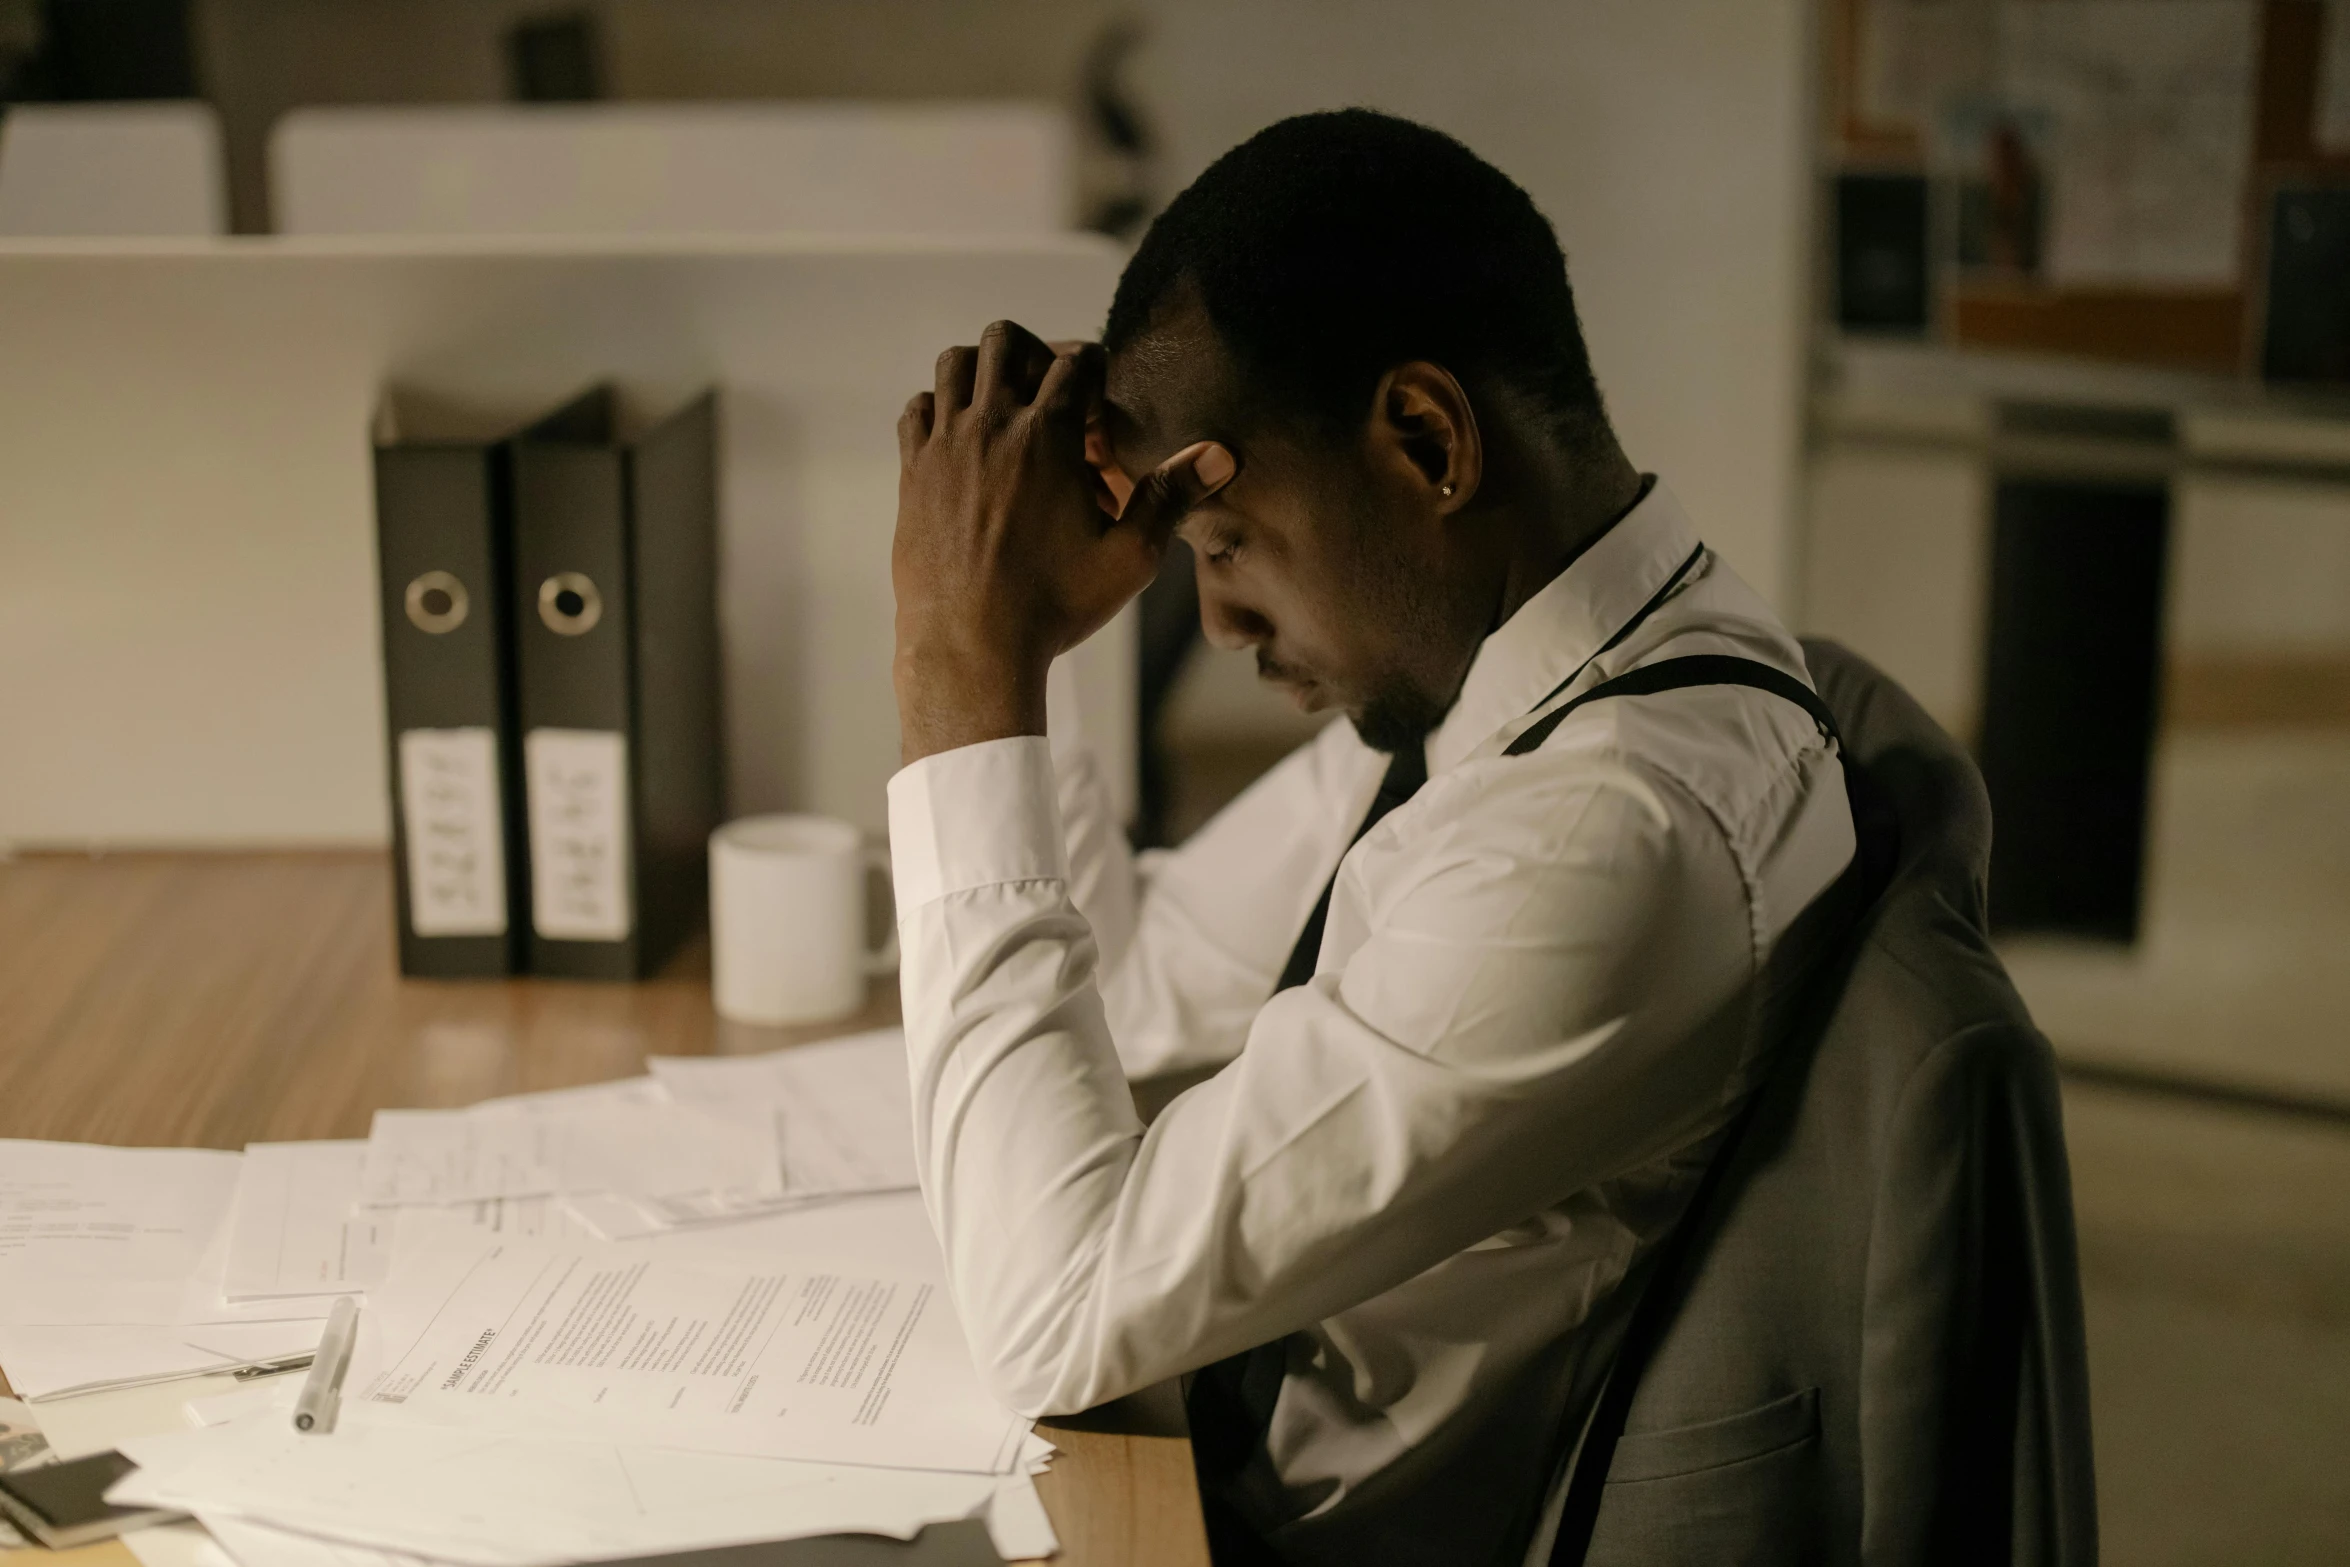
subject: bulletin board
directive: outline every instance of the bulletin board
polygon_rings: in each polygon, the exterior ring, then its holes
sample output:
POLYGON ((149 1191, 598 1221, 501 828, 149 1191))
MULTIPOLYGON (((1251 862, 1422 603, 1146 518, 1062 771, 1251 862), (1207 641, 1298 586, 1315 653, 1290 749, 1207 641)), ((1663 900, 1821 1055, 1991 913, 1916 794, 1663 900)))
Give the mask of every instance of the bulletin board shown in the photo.
POLYGON ((2350 180, 2350 38, 2350 0, 1832 0, 1827 14, 1824 137, 1840 167, 1947 173, 1965 161, 1969 89, 1951 85, 1969 72, 1996 78, 2012 104, 2017 143, 2048 132, 2047 103, 2095 126, 2103 140, 2076 134, 2044 156, 2054 169, 2036 211, 2055 206, 2036 267, 1944 265, 1934 318, 1940 338, 1964 346, 2046 352, 2225 374, 2245 373, 2256 359, 2271 196, 2282 181, 2350 180), (2113 81, 2136 69, 2138 102, 2098 103, 2084 83, 2113 81), (2142 222, 2095 223, 2100 205, 2142 222))

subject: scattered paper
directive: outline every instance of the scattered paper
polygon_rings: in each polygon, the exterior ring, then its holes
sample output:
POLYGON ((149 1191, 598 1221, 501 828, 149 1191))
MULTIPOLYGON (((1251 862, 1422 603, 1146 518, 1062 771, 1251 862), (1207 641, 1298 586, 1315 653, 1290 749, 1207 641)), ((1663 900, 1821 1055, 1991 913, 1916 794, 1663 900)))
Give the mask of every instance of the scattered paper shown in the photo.
POLYGON ((222 1567, 220 1550, 198 1523, 188 1520, 128 1531, 118 1538, 142 1567, 222 1567))
POLYGON ((240 1166, 238 1154, 192 1149, 138 1149, 0 1140, 0 1318, 12 1324, 155 1324, 179 1320, 189 1285, 225 1216, 240 1166))
MULTIPOLYGON (((202 1516, 243 1567, 299 1567, 290 1553, 311 1552, 309 1567, 422 1567, 429 1559, 255 1524, 249 1520, 210 1512, 202 1516), (253 1550, 241 1547, 250 1538, 253 1550)), ((1049 1466, 1056 1452, 1048 1441, 1032 1432, 1022 1441, 1017 1474, 997 1477, 986 1524, 998 1554, 1011 1561, 1056 1555, 1059 1543, 1032 1480, 1049 1466)), ((299 1378, 285 1378, 186 1402, 186 1421, 193 1427, 209 1427, 260 1416, 287 1421, 297 1400, 299 1378)), ((780 1460, 754 1460, 771 1466, 776 1475, 790 1475, 805 1467, 780 1460)), ((718 1462, 731 1464, 745 1461, 725 1457, 718 1462)))
POLYGON ((752 1126, 668 1102, 627 1104, 592 1102, 522 1114, 496 1104, 465 1110, 387 1110, 376 1113, 362 1168, 359 1200, 372 1206, 431 1205, 565 1193, 611 1193, 650 1198, 729 1188, 775 1193, 775 1163, 752 1126))
POLYGON ((472 1247, 452 1243, 409 1257, 369 1300, 341 1417, 346 1424, 424 1424, 771 1457, 992 1473, 1012 1471, 1028 1427, 983 1391, 944 1290, 927 1281, 860 1275, 765 1254, 711 1252, 649 1257, 643 1247, 501 1243, 472 1247))
POLYGON ((1059 1553, 1059 1541, 1031 1478, 1024 1474, 1000 1479, 988 1514, 988 1529, 997 1553, 1009 1561, 1047 1558, 1059 1553))
POLYGON ((668 1103, 671 1097, 661 1084, 646 1075, 501 1096, 472 1105, 474 1112, 534 1114, 569 1111, 592 1107, 616 1107, 668 1103))
MULTIPOLYGON (((187 1508, 213 1523, 244 1518, 357 1546, 479 1567, 530 1567, 848 1532, 910 1538, 928 1523, 974 1516, 995 1507, 1000 1481, 984 1475, 800 1462, 484 1433, 349 1425, 327 1439, 305 1438, 274 1419, 238 1421, 222 1428, 133 1439, 123 1449, 141 1468, 110 1491, 111 1498, 187 1508)), ((222 1537, 236 1553, 234 1525, 222 1537)))
POLYGON ((382 1279, 398 1249, 447 1227, 522 1238, 598 1235, 556 1196, 498 1197, 431 1207, 371 1208, 359 1202, 367 1143, 349 1141, 249 1145, 231 1214, 222 1292, 230 1306, 249 1311, 270 1300, 308 1302, 322 1317, 336 1293, 362 1293, 382 1279))
POLYGON ((393 1215, 356 1207, 367 1145, 361 1140, 248 1145, 233 1204, 224 1292, 230 1301, 363 1290, 381 1277, 391 1253, 393 1215))
POLYGON ((539 1197, 488 1199, 477 1202, 431 1207, 408 1207, 388 1211, 394 1214, 392 1256, 395 1260, 405 1251, 431 1245, 439 1237, 448 1233, 531 1240, 599 1239, 601 1235, 578 1215, 570 1198, 539 1197))
POLYGON ((710 1228, 668 1230, 629 1244, 631 1249, 660 1258, 685 1258, 714 1248, 733 1255, 792 1257, 945 1285, 943 1261, 929 1217, 918 1191, 873 1194, 809 1204, 710 1228))
POLYGON ((322 1321, 331 1310, 336 1296, 330 1293, 274 1296, 240 1301, 227 1298, 226 1290, 234 1220, 233 1203, 230 1211, 222 1215, 212 1237, 184 1287, 176 1321, 181 1326, 233 1325, 285 1320, 322 1321))
MULTIPOLYGON (((781 1198, 792 1199, 911 1188, 917 1185, 908 1069, 903 1031, 893 1028, 746 1057, 655 1057, 647 1069, 680 1101, 749 1121, 772 1140, 780 1170, 781 1198)), ((716 1202, 690 1199, 659 1205, 660 1213, 681 1223, 721 1218, 756 1201, 751 1197, 723 1193, 716 1202)))
POLYGON ((429 1559, 291 1531, 242 1517, 222 1514, 199 1515, 199 1521, 237 1567, 430 1567, 429 1559))
MULTIPOLYGON (((954 1315, 914 1168, 903 1040, 895 1030, 756 1058, 659 1063, 657 1076, 496 1100, 461 1111, 384 1111, 369 1141, 255 1145, 246 1155, 0 1142, 0 1365, 42 1410, 61 1453, 121 1447, 143 1466, 116 1494, 164 1502, 204 1521, 125 1537, 144 1567, 532 1567, 850 1532, 910 1538, 931 1524, 981 1518, 1004 1557, 1050 1555, 1058 1546, 1031 1481, 1053 1449, 983 1391, 954 1315), (243 1384, 218 1373, 297 1360, 313 1349, 334 1298, 365 1294, 360 1347, 332 1438, 295 1434, 288 1415, 298 1373, 243 1384)), ((0 1463, 13 1409, 0 1403, 0 1463)))

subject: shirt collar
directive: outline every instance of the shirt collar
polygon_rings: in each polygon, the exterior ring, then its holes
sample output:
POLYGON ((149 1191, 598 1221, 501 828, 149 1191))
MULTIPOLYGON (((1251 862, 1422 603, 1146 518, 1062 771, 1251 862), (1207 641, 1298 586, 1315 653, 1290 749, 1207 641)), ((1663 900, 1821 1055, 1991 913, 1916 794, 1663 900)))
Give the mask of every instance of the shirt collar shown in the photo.
POLYGON ((1658 481, 1639 502, 1563 571, 1525 603, 1481 644, 1453 707, 1425 744, 1431 776, 1460 763, 1502 727, 1524 716, 1625 627, 1688 559, 1699 542, 1691 521, 1667 488, 1658 481))

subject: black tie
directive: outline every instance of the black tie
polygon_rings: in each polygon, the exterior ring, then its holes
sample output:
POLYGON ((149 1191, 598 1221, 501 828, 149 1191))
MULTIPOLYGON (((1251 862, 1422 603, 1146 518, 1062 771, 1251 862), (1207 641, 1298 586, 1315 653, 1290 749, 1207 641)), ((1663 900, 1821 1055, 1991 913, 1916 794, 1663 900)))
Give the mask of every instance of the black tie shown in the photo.
MULTIPOLYGON (((1247 1532, 1229 1512, 1224 1492, 1262 1443, 1285 1375, 1285 1343, 1276 1340, 1201 1368, 1191 1380, 1187 1412, 1217 1560, 1250 1560, 1247 1532)), ((1391 812, 1411 798, 1428 779, 1424 746, 1415 743, 1396 752, 1362 821, 1349 842, 1349 849, 1391 812)), ((1276 993, 1304 983, 1315 973, 1337 873, 1334 869, 1293 948, 1276 987, 1276 993)))
MULTIPOLYGON (((1424 744, 1409 744, 1395 753, 1364 818, 1349 842, 1349 850, 1388 814, 1411 798, 1428 779, 1424 744)), ((1334 869, 1307 921, 1282 971, 1275 993, 1300 985, 1312 978, 1317 965, 1337 873, 1334 869)))

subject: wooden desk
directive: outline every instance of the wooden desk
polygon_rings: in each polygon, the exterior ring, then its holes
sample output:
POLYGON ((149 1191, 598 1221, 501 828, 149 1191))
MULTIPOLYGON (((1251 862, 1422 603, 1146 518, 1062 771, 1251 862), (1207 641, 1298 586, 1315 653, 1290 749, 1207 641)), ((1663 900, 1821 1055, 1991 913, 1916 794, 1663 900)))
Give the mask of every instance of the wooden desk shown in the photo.
MULTIPOLYGON (((29 856, 0 864, 0 1137, 238 1148, 255 1141, 364 1137, 377 1107, 462 1105, 490 1096, 635 1075, 648 1055, 754 1051, 897 1020, 896 987, 878 986, 865 1014, 845 1023, 795 1031, 738 1026, 713 1015, 705 950, 688 951, 659 978, 642 984, 402 981, 394 970, 388 862, 381 854, 29 856)), ((1088 1416, 1043 1425, 1063 1454, 1037 1485, 1063 1544, 1063 1567, 1206 1567, 1208 1559, 1179 1402, 1159 1388, 1088 1416)))

